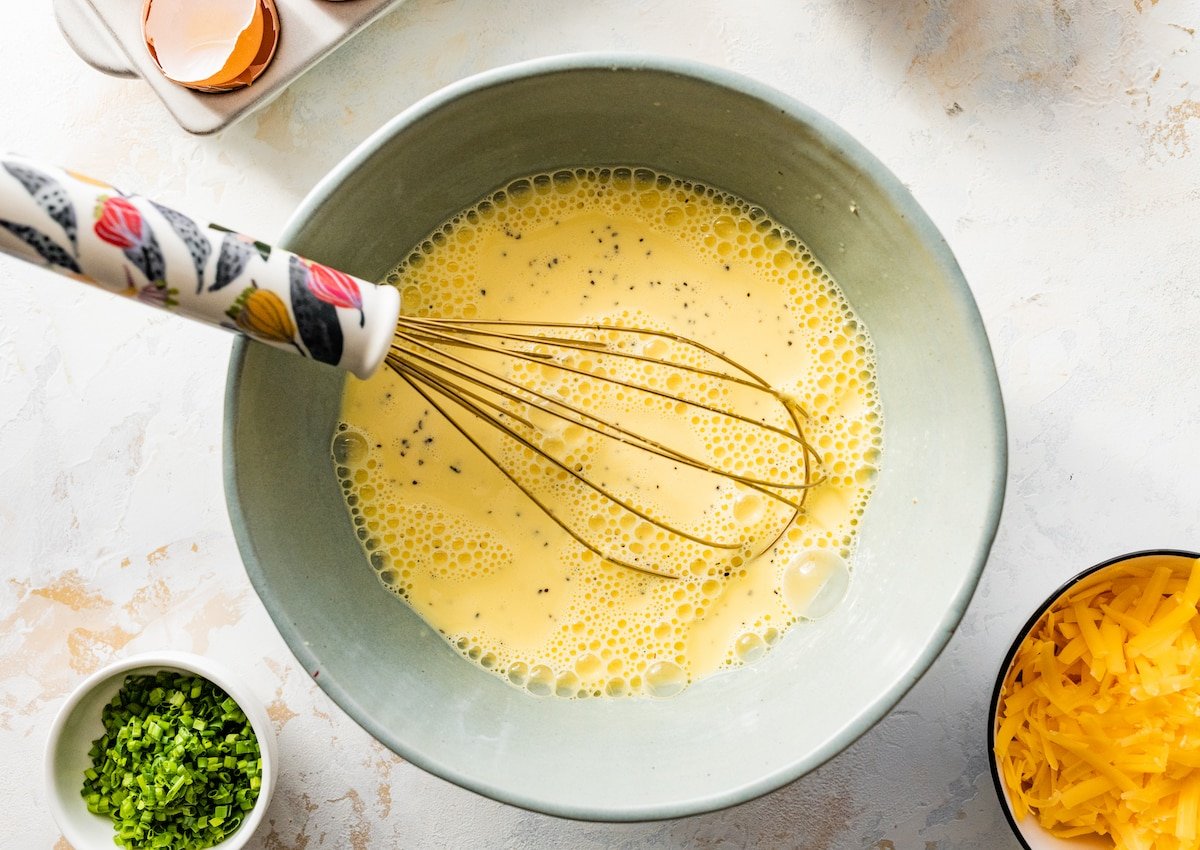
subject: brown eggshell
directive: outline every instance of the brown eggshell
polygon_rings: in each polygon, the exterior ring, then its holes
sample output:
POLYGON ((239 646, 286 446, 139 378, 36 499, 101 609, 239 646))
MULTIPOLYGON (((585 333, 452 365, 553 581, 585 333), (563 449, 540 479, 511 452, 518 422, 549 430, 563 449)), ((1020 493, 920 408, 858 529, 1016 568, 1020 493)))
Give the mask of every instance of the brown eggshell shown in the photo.
MULTIPOLYGON (((259 42, 249 63, 243 67, 225 67, 209 78, 198 81, 183 81, 172 78, 164 69, 154 44, 147 31, 147 23, 154 0, 145 0, 142 15, 143 37, 151 57, 165 77, 179 85, 196 91, 217 93, 235 90, 251 84, 266 70, 274 56, 279 43, 281 28, 278 10, 273 0, 259 0, 252 25, 243 32, 244 37, 253 37, 261 20, 261 32, 259 42)), ((243 48, 240 42, 230 58, 243 48)), ((194 0, 199 4, 202 0, 194 0)))

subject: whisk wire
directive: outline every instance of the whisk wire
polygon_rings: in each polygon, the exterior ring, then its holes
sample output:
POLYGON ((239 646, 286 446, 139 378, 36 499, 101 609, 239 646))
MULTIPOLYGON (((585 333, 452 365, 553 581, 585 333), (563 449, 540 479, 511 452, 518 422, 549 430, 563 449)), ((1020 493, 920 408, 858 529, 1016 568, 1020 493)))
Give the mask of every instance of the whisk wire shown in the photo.
POLYGON ((683 540, 728 551, 744 548, 745 542, 723 542, 686 531, 672 522, 641 509, 583 471, 562 461, 516 427, 536 435, 539 426, 517 411, 531 408, 616 442, 694 470, 727 479, 786 506, 791 514, 766 549, 775 544, 802 509, 808 490, 822 482, 812 474, 821 457, 805 438, 801 421, 809 416, 796 400, 776 390, 757 374, 709 346, 670 332, 595 323, 545 322, 401 317, 386 363, 536 506, 574 540, 599 557, 614 564, 661 577, 678 578, 674 574, 602 549, 561 516, 458 419, 443 402, 449 401, 628 514, 683 540), (802 481, 760 478, 721 467, 506 376, 498 371, 447 350, 452 348, 521 361, 689 406, 774 435, 799 448, 802 481), (781 406, 793 430, 722 407, 672 393, 658 387, 608 374, 608 369, 595 369, 564 362, 564 355, 541 348, 581 352, 674 370, 763 393, 781 406), (735 374, 631 350, 637 338, 657 337, 700 352, 728 366, 735 374), (545 330, 615 334, 615 343, 549 333, 545 330), (799 491, 799 498, 790 498, 779 491, 799 491))
MULTIPOLYGON (((811 485, 805 483, 795 484, 757 479, 711 465, 648 437, 629 430, 617 423, 602 419, 580 408, 505 378, 499 374, 420 342, 406 334, 397 334, 397 338, 426 347, 451 360, 463 369, 470 369, 486 375, 494 384, 463 371, 450 369, 435 358, 396 346, 392 347, 401 357, 408 356, 432 367, 445 370, 459 380, 470 382, 516 404, 531 404, 529 400, 502 388, 499 384, 510 386, 530 395, 542 402, 539 409, 621 443, 652 452, 697 470, 723 476, 746 486, 796 510, 801 509, 801 504, 767 488, 803 489, 811 485), (573 419, 558 412, 559 407, 578 418, 573 419)), ((501 405, 488 403, 490 407, 505 415, 511 416, 531 429, 536 429, 530 422, 501 405)), ((734 416, 726 411, 698 403, 694 406, 759 426, 753 420, 734 416)), ((638 387, 622 382, 613 382, 621 386, 638 387)))
MULTIPOLYGON (((729 410, 691 399, 681 397, 656 388, 623 380, 543 358, 534 353, 459 340, 448 334, 428 331, 429 338, 478 350, 551 366, 564 372, 604 382, 671 401, 675 401, 764 430, 800 445, 805 456, 814 451, 803 437, 796 414, 805 415, 801 409, 767 385, 747 382, 738 377, 673 362, 666 362, 635 354, 605 350, 604 354, 658 364, 730 381, 769 394, 781 403, 796 427, 796 433, 729 410)), ((462 367, 487 375, 489 379, 528 393, 544 402, 569 411, 580 419, 596 423, 602 428, 580 423, 599 434, 660 453, 665 453, 694 468, 729 477, 746 485, 804 490, 816 485, 807 476, 803 482, 772 481, 745 476, 705 463, 643 435, 638 434, 559 399, 551 397, 462 358, 450 354, 412 334, 397 333, 397 337, 426 348, 462 367)), ((739 369, 738 365, 721 354, 710 352, 739 369)), ((494 391, 495 387, 485 381, 473 381, 494 391)), ((415 354, 432 365, 435 359, 415 354)), ((531 341, 548 342, 547 338, 530 337, 531 341)), ((664 332, 675 340, 689 342, 664 332)), ((773 493, 768 493, 788 503, 792 503, 773 493)), ((607 326, 571 326, 589 328, 607 326)), ((394 344, 393 350, 404 351, 394 344)))
MULTIPOLYGON (((517 340, 533 344, 549 344, 567 348, 597 352, 653 365, 675 368, 695 374, 727 381, 779 397, 779 393, 760 377, 727 356, 703 344, 671 332, 640 328, 625 328, 614 325, 557 322, 535 323, 511 320, 428 319, 401 317, 400 324, 411 323, 415 326, 452 326, 460 333, 497 338, 508 341, 517 340), (479 326, 537 327, 631 334, 656 337, 692 347, 742 372, 746 378, 675 361, 666 360, 635 352, 615 352, 604 341, 576 340, 571 338, 529 334, 513 334, 482 330, 479 326)), ((539 355, 533 352, 521 352, 527 355, 549 360, 550 355, 539 355)), ((511 349, 498 347, 490 350, 513 353, 511 349)), ((450 335, 442 331, 438 338, 450 340, 450 335)), ((671 394, 658 391, 657 395, 674 399, 671 394)), ((797 437, 789 432, 780 432, 784 436, 797 437)), ((653 392, 648 386, 645 391, 653 392)), ((803 417, 808 415, 801 410, 803 417)))
MULTIPOLYGON (((571 468, 504 422, 491 417, 473 402, 478 400, 475 394, 463 391, 443 378, 408 364, 400 364, 397 368, 405 370, 406 376, 421 378, 451 400, 488 422, 524 447, 531 450, 571 476, 598 492, 605 498, 615 503, 636 516, 681 537, 703 545, 732 549, 740 544, 728 544, 695 535, 651 516, 614 494, 607 488, 585 477, 576 469, 571 468)), ((487 406, 508 413, 496 405, 487 402, 487 406)))
MULTIPOLYGON (((678 579, 676 575, 645 564, 634 563, 606 552, 580 534, 548 505, 527 487, 492 453, 427 392, 404 365, 396 366, 389 361, 411 387, 446 419, 466 439, 547 516, 577 542, 602 559, 623 567, 665 578, 678 579)), ((508 436, 551 462, 632 514, 652 524, 697 543, 725 549, 736 549, 741 544, 725 544, 705 539, 674 528, 658 519, 650 516, 570 469, 519 434, 497 420, 488 419, 508 436)), ((443 395, 481 418, 489 418, 470 401, 460 397, 452 390, 438 388, 443 395)), ((427 381, 429 376, 421 376, 421 381, 427 381)))

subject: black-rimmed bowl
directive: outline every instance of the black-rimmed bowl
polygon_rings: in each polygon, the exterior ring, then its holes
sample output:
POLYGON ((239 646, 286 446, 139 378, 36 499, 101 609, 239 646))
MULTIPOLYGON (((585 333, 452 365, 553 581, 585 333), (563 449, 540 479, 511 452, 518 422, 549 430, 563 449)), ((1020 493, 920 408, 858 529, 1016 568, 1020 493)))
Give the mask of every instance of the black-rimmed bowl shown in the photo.
POLYGON ((1079 573, 1060 586, 1039 606, 1019 630, 1002 663, 992 692, 988 721, 987 741, 991 776, 1006 819, 1014 834, 1025 850, 1113 850, 1112 839, 1098 836, 1067 839, 1056 837, 1043 828, 1032 813, 1018 820, 1015 816, 1008 788, 1003 779, 995 754, 997 718, 1006 679, 1015 656, 1030 633, 1047 612, 1082 581, 1106 570, 1125 570, 1135 567, 1153 567, 1167 562, 1174 568, 1189 568, 1200 555, 1195 552, 1171 549, 1141 550, 1111 558, 1079 573))

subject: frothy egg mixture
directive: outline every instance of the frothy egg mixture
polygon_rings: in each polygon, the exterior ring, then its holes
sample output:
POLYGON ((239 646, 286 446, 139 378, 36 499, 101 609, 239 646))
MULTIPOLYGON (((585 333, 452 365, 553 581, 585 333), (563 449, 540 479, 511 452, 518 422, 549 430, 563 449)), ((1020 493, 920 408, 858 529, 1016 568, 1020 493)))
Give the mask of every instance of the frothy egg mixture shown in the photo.
MULTIPOLYGON (((807 413, 804 435, 820 455, 819 476, 795 522, 780 527, 778 505, 735 487, 642 489, 638 498, 653 512, 692 512, 706 534, 737 531, 741 539, 775 544, 767 551, 718 549, 680 540, 555 484, 549 469, 498 441, 495 450, 561 511, 653 560, 678 580, 647 575, 604 561, 572 538, 539 509, 398 375, 386 368, 367 381, 348 378, 332 450, 334 466, 363 549, 382 582, 470 660, 538 696, 672 695, 703 676, 759 658, 797 621, 819 617, 838 603, 850 581, 848 564, 878 464, 883 430, 871 339, 834 282, 797 238, 758 208, 702 184, 640 169, 579 168, 515 181, 440 227, 387 278, 401 290, 404 315, 598 323, 672 331, 723 352, 799 402, 807 413)), ((728 452, 747 473, 773 466, 778 456, 722 421, 668 401, 637 405, 594 380, 545 387, 583 408, 631 416, 638 428, 673 429, 716 457, 728 452)), ((598 464, 636 489, 643 475, 636 455, 608 455, 585 430, 545 422, 545 440, 568 462, 598 464)), ((652 340, 644 352, 657 357, 687 357, 662 340, 652 340)), ((686 395, 686 376, 667 375, 665 390, 686 395)), ((526 384, 538 382, 537 365, 515 367, 526 384)))

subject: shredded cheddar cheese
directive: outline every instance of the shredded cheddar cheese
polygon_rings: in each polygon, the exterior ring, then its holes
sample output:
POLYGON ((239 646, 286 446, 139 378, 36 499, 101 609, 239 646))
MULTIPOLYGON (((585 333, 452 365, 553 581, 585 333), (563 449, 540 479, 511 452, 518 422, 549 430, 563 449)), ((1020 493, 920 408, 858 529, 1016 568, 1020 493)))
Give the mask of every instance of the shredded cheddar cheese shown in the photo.
POLYGON ((1018 821, 1032 812, 1045 829, 1056 836, 1107 835, 1120 850, 1200 850, 1200 608, 1200 562, 1184 566, 1114 566, 1087 577, 1060 598, 1032 628, 1015 655, 1002 687, 995 728, 995 754, 1018 821))

